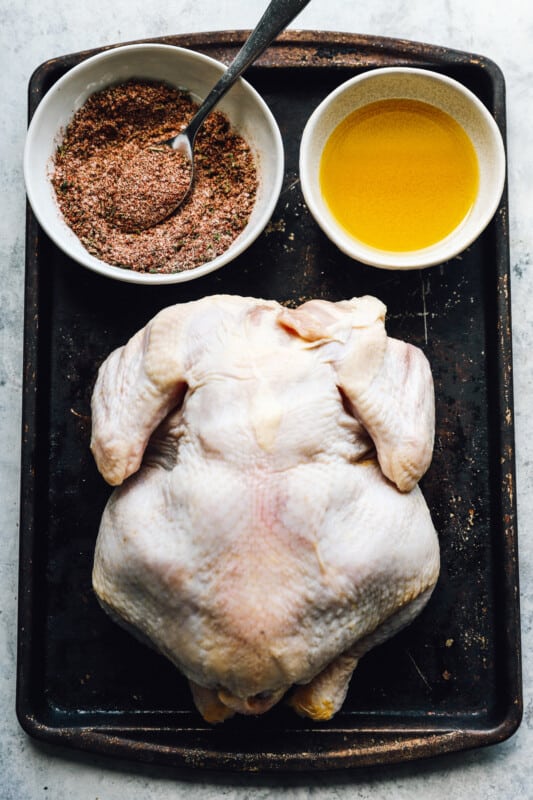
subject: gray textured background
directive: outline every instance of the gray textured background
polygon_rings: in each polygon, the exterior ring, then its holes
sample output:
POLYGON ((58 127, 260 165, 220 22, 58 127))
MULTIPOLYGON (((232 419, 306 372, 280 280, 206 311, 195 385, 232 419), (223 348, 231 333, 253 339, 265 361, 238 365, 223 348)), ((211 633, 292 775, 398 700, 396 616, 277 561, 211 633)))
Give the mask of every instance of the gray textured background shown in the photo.
POLYGON ((69 752, 49 751, 28 739, 18 725, 14 709, 15 686, 20 424, 22 351, 25 200, 21 164, 26 122, 26 89, 31 72, 43 61, 66 53, 138 38, 211 30, 253 28, 267 0, 177 0, 173 3, 99 0, 77 5, 56 0, 0 0, 1 126, 0 301, 0 561, 0 800, 31 800, 35 798, 105 800, 147 798, 249 798, 285 797, 295 800, 307 798, 483 798, 487 800, 533 797, 533 702, 531 698, 533 641, 533 544, 528 526, 532 510, 531 473, 533 422, 529 414, 533 369, 533 312, 529 303, 533 293, 531 264, 533 244, 533 89, 532 70, 533 10, 522 0, 377 0, 366 4, 337 0, 313 0, 293 27, 345 31, 412 39, 483 54, 497 62, 505 74, 507 89, 515 402, 517 446, 517 488, 520 541, 525 713, 521 728, 510 741, 491 748, 397 767, 280 779, 180 774, 101 759, 78 758, 69 752))

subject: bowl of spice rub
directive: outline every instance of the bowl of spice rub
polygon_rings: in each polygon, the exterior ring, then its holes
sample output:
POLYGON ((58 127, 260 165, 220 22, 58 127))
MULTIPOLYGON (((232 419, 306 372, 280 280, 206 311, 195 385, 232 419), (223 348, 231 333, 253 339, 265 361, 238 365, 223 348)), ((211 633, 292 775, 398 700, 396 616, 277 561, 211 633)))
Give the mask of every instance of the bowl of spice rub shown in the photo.
MULTIPOLYGON (((24 174, 28 199, 38 221, 53 242, 72 259, 96 272, 118 280, 144 284, 160 284, 187 281, 216 270, 240 255, 260 235, 271 217, 281 190, 284 166, 283 144, 277 123, 265 102, 249 83, 240 77, 209 115, 197 133, 194 148, 194 178, 191 189, 177 209, 150 219, 150 204, 164 209, 180 178, 176 164, 179 153, 163 144, 184 129, 225 69, 224 65, 205 55, 184 48, 160 44, 135 44, 112 48, 84 60, 61 77, 43 97, 30 123, 24 153, 24 174)), ((188 187, 190 175, 183 179, 188 187)))
POLYGON ((300 152, 300 173, 302 189, 308 207, 325 234, 345 253, 360 262, 387 269, 409 269, 426 267, 447 261, 466 249, 482 232, 497 210, 505 183, 505 152, 501 134, 495 121, 481 101, 462 84, 446 76, 424 69, 391 67, 365 72, 345 82, 324 99, 311 116, 304 130, 300 152))

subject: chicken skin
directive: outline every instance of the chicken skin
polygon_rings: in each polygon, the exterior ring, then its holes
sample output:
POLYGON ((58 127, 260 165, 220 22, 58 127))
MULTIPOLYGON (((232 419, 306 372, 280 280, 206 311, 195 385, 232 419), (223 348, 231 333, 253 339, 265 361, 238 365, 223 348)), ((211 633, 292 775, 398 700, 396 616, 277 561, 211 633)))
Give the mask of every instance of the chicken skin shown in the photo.
POLYGON ((261 714, 285 697, 297 712, 315 719, 330 719, 343 704, 353 671, 362 655, 412 621, 429 599, 439 573, 439 545, 430 514, 417 483, 431 462, 434 432, 434 396, 430 367, 421 350, 386 335, 384 304, 370 296, 335 303, 314 299, 293 310, 271 301, 222 295, 166 308, 104 362, 99 371, 92 399, 92 451, 101 474, 115 488, 104 510, 96 547, 92 584, 101 603, 111 616, 167 656, 189 680, 195 704, 206 721, 219 722, 236 713, 261 714))

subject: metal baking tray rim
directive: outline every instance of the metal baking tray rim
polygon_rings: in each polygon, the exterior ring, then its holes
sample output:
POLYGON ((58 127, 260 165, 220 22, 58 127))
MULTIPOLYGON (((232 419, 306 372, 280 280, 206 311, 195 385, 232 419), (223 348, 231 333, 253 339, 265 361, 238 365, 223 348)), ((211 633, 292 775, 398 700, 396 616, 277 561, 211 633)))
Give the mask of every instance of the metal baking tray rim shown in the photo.
MULTIPOLYGON (((83 725, 83 714, 78 725, 68 727, 51 724, 32 696, 32 643, 27 634, 31 627, 34 573, 32 557, 33 517, 34 508, 33 473, 35 457, 35 416, 39 401, 34 372, 39 348, 38 278, 27 273, 26 296, 22 463, 19 620, 17 700, 16 711, 21 725, 28 734, 38 739, 110 755, 183 766, 235 769, 241 771, 345 768, 369 764, 397 762, 501 742, 511 736, 519 726, 522 716, 515 500, 514 495, 514 439, 512 415, 512 393, 509 284, 507 243, 506 192, 502 201, 503 214, 497 222, 506 234, 499 243, 502 266, 498 279, 499 332, 502 355, 498 355, 503 387, 500 439, 504 456, 502 464, 502 488, 506 546, 508 558, 507 581, 501 592, 510 616, 507 626, 507 649, 513 648, 512 663, 507 665, 510 679, 508 699, 498 719, 478 729, 472 724, 467 728, 422 730, 409 726, 388 730, 381 728, 350 731, 350 739, 320 753, 252 753, 197 749, 184 742, 161 742, 160 738, 179 739, 179 732, 172 728, 118 725, 83 725), (138 735, 144 733, 147 739, 140 743, 138 735)), ((315 31, 288 31, 281 35, 258 63, 274 68, 298 66, 303 51, 317 68, 327 65, 333 68, 364 65, 369 53, 386 63, 413 63, 444 67, 458 63, 476 64, 495 81, 496 98, 494 115, 501 128, 505 130, 505 96, 502 74, 495 63, 484 57, 415 42, 335 32, 315 31)), ((224 31, 147 39, 205 50, 218 57, 216 51, 240 47, 247 31, 224 31)), ((32 212, 28 208, 26 253, 35 252, 40 233, 32 212)), ((37 76, 59 61, 54 59, 37 68, 30 82, 30 110, 39 102, 39 91, 31 92, 31 87, 37 76)), ((81 59, 105 48, 64 56, 65 70, 81 59)))

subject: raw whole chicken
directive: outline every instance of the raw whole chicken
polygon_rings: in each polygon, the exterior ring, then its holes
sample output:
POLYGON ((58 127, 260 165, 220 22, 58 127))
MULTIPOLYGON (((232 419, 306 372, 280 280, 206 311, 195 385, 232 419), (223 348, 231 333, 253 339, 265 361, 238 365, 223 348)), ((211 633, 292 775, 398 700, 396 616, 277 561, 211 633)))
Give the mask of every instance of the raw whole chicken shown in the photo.
POLYGON ((195 704, 207 722, 218 722, 236 713, 261 714, 285 696, 297 713, 321 720, 331 718, 343 703, 353 671, 362 655, 413 620, 429 599, 439 572, 439 543, 426 504, 417 483, 430 464, 434 432, 434 397, 430 367, 420 349, 386 335, 384 304, 370 296, 335 303, 314 299, 293 310, 272 301, 223 295, 169 307, 159 313, 123 347, 112 352, 100 369, 92 398, 92 451, 102 476, 116 488, 105 507, 96 547, 92 582, 99 600, 111 616, 167 656, 189 680, 195 704))

